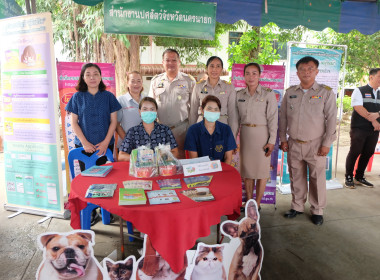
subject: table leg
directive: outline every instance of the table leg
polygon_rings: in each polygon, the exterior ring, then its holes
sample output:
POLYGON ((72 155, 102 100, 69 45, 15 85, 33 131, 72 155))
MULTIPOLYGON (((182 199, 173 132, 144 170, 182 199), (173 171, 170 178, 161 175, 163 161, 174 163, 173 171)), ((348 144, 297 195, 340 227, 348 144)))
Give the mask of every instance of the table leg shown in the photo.
POLYGON ((125 259, 125 252, 124 243, 123 226, 123 219, 119 216, 120 233, 121 250, 122 261, 123 260, 125 259))
POLYGON ((220 238, 219 240, 220 232, 220 223, 219 223, 215 226, 217 226, 216 233, 217 234, 216 241, 217 244, 220 244, 220 238))

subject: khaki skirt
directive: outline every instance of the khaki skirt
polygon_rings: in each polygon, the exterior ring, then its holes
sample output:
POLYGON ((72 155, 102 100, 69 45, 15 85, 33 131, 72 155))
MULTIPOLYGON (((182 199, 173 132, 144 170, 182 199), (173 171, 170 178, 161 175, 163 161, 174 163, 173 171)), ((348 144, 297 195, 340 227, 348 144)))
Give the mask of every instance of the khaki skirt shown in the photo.
POLYGON ((267 143, 269 135, 268 128, 266 125, 258 126, 254 127, 250 127, 242 125, 240 135, 240 153, 241 175, 243 178, 254 179, 266 179, 270 177, 270 157, 265 157, 265 153, 263 148, 267 143))

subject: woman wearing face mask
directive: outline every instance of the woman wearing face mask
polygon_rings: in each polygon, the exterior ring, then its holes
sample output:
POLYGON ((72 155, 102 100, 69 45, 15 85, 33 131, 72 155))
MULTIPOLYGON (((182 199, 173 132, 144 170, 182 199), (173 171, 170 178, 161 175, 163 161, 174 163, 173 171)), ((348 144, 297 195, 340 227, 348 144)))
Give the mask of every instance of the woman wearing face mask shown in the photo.
POLYGON ((186 137, 185 144, 185 150, 189 151, 189 157, 193 158, 205 156, 209 156, 211 160, 220 160, 228 164, 231 164, 233 150, 236 149, 236 143, 231 128, 227 125, 221 122, 217 121, 220 117, 221 103, 217 96, 209 95, 202 100, 201 111, 203 116, 203 120, 189 127, 186 137))
POLYGON ((144 97, 139 104, 139 111, 142 121, 140 124, 129 129, 123 141, 120 146, 118 161, 129 161, 132 150, 144 145, 149 145, 151 149, 153 149, 160 144, 170 144, 172 153, 174 157, 178 157, 178 146, 174 137, 169 127, 165 125, 156 122, 158 106, 154 98, 148 97, 144 97))
POLYGON ((237 92, 237 98, 239 118, 239 124, 241 125, 240 138, 241 147, 240 151, 241 167, 241 175, 245 180, 245 185, 247 201, 253 198, 253 188, 256 180, 256 199, 257 205, 260 210, 260 202, 263 196, 265 189, 267 180, 270 176, 270 156, 274 148, 277 136, 278 118, 278 107, 275 94, 271 89, 262 87, 259 83, 261 71, 260 65, 256 63, 250 63, 244 66, 244 76, 247 87, 237 92))
POLYGON ((143 87, 143 82, 141 74, 137 71, 134 71, 127 74, 127 93, 117 98, 122 107, 122 109, 117 112, 117 122, 116 132, 118 133, 119 137, 117 145, 117 148, 119 148, 126 135, 126 132, 132 127, 136 126, 141 122, 141 118, 139 112, 139 104, 141 100, 144 96, 142 95, 143 87))
POLYGON ((236 137, 238 129, 238 120, 236 98, 236 93, 233 85, 229 82, 219 79, 223 71, 223 61, 218 56, 213 56, 208 59, 206 64, 207 74, 207 78, 198 82, 195 86, 191 98, 189 120, 189 125, 195 124, 203 119, 200 107, 202 101, 206 96, 211 95, 216 96, 220 101, 221 105, 219 121, 229 125, 235 137, 236 137))

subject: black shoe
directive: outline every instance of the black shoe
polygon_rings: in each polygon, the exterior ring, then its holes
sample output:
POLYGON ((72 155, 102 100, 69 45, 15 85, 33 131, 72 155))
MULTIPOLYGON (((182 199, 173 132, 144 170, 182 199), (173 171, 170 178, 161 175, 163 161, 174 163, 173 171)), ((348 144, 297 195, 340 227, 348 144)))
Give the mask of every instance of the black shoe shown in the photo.
POLYGON ((300 212, 293 209, 291 209, 285 213, 284 216, 286 218, 294 218, 298 215, 303 214, 303 212, 300 212))
POLYGON ((354 184, 353 177, 352 175, 346 175, 345 178, 345 187, 350 189, 354 189, 356 188, 354 184))
POLYGON ((312 222, 316 225, 322 225, 323 223, 323 216, 321 215, 312 215, 311 218, 312 222))
POLYGON ((374 186, 373 184, 369 182, 363 177, 364 178, 354 178, 354 182, 355 184, 365 186, 363 187, 373 188, 374 186))
POLYGON ((101 218, 97 211, 97 209, 94 209, 91 213, 91 226, 95 225, 95 224, 101 220, 101 218))

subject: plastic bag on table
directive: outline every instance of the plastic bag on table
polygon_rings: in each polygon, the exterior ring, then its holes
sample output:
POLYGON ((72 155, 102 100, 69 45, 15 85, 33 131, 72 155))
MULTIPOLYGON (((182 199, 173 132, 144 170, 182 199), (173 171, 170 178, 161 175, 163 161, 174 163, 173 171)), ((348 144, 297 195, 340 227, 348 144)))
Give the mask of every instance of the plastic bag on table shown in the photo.
POLYGON ((174 157, 174 156, 171 152, 171 148, 169 144, 167 145, 161 144, 155 147, 155 151, 156 157, 159 173, 160 176, 169 176, 183 173, 183 169, 178 159, 174 157))
POLYGON ((141 146, 136 149, 132 150, 130 157, 130 162, 129 175, 139 178, 147 178, 155 176, 158 174, 158 170, 157 165, 156 158, 154 155, 154 151, 148 146, 141 146))

